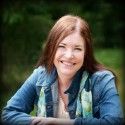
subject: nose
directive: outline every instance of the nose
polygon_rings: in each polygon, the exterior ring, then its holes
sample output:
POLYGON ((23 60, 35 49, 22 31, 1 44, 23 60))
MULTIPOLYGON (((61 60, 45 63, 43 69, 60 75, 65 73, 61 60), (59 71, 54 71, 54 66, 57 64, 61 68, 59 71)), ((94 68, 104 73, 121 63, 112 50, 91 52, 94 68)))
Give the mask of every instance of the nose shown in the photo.
POLYGON ((72 50, 69 50, 65 51, 65 57, 68 59, 72 59, 74 56, 74 54, 72 50))

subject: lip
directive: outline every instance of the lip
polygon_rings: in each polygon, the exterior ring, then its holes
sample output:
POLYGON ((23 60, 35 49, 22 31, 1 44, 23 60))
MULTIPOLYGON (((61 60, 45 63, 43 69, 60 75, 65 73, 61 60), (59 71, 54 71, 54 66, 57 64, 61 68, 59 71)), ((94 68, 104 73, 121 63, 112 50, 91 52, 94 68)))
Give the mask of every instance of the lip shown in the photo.
POLYGON ((61 60, 60 62, 65 65, 68 66, 74 66, 76 63, 68 61, 61 60))

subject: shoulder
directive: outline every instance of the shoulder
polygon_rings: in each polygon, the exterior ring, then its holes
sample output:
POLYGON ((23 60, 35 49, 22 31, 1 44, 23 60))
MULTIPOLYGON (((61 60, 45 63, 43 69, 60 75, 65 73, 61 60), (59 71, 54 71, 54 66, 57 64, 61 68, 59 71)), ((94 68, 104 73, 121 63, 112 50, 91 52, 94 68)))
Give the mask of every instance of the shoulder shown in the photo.
POLYGON ((94 73, 92 75, 90 79, 91 81, 93 87, 94 85, 94 88, 98 88, 99 86, 99 90, 101 88, 103 88, 107 85, 110 84, 111 87, 111 84, 115 84, 115 76, 111 71, 107 70, 100 70, 102 71, 97 71, 94 73))
POLYGON ((26 81, 27 81, 32 84, 35 85, 42 77, 43 79, 46 74, 46 69, 44 67, 40 66, 36 68, 35 68, 31 74, 26 81))
POLYGON ((98 104, 99 100, 102 100, 102 96, 104 98, 108 98, 112 95, 117 94, 116 82, 115 77, 115 76, 111 71, 107 70, 102 70, 104 71, 98 71, 96 72, 92 75, 90 81, 91 79, 91 86, 92 84, 91 88, 93 95, 94 100, 95 100, 94 102, 95 106, 97 102, 98 104))
POLYGON ((110 79, 115 77, 113 73, 111 71, 107 70, 99 70, 101 71, 96 71, 96 72, 92 74, 91 79, 94 81, 100 81, 105 79, 107 81, 110 79))
POLYGON ((45 67, 40 66, 36 68, 33 70, 33 73, 38 74, 38 75, 46 71, 45 67))
POLYGON ((36 76, 38 78, 46 74, 46 70, 45 67, 40 66, 36 68, 33 70, 33 71, 32 75, 36 76))
POLYGON ((94 77, 104 76, 107 75, 113 77, 114 77, 114 76, 112 72, 108 70, 99 70, 101 71, 97 71, 91 75, 94 77))

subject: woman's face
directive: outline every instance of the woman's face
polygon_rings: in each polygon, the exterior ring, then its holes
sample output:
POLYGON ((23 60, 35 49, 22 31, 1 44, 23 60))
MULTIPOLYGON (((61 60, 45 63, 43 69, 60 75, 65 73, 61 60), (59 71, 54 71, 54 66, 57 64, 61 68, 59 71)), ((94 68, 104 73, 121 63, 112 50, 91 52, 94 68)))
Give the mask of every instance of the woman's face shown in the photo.
POLYGON ((78 70, 82 67, 84 60, 84 51, 85 53, 84 39, 78 34, 80 33, 75 33, 71 34, 63 39, 59 44, 54 58, 54 64, 57 70, 58 75, 61 76, 73 77, 78 70))

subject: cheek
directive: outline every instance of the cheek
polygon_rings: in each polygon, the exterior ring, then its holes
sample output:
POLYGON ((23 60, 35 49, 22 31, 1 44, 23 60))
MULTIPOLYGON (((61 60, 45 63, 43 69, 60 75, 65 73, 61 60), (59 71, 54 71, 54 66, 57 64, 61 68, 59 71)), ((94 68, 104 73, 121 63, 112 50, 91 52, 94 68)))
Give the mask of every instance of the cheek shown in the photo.
POLYGON ((80 62, 82 66, 84 62, 84 60, 83 56, 81 59, 80 57, 80 62))
POLYGON ((61 58, 63 54, 62 53, 61 51, 57 51, 55 55, 55 58, 53 59, 57 60, 61 58))
POLYGON ((76 56, 78 60, 83 62, 84 60, 84 53, 81 53, 76 56))
POLYGON ((81 67, 84 63, 84 58, 83 54, 76 57, 80 57, 78 58, 77 59, 79 63, 80 66, 81 64, 81 67))
POLYGON ((54 64, 57 62, 58 58, 57 54, 55 54, 54 60, 54 64))
POLYGON ((57 61, 58 63, 58 61, 61 57, 61 53, 58 51, 57 51, 54 58, 54 65, 57 61))

